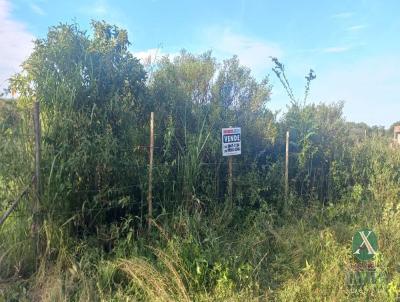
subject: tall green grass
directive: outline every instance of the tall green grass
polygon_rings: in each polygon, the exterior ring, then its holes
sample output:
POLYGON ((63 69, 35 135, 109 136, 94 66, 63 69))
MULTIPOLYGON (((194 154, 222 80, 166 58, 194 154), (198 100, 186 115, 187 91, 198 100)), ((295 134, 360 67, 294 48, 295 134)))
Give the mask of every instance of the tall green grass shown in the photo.
MULTIPOLYGON (((37 299, 41 301, 346 301, 395 301, 399 294, 400 278, 398 267, 400 262, 398 226, 400 219, 400 211, 396 194, 397 186, 389 184, 385 189, 396 195, 384 200, 369 199, 363 206, 349 197, 323 208, 316 202, 307 207, 301 207, 293 201, 287 217, 280 217, 267 206, 252 213, 238 225, 234 224, 238 214, 234 210, 228 215, 217 206, 213 207, 207 215, 183 209, 170 220, 161 223, 146 240, 136 240, 128 242, 129 238, 120 238, 111 253, 107 253, 96 243, 98 239, 73 240, 49 223, 43 226, 43 236, 48 239, 39 271, 24 281, 13 280, 3 291, 3 298, 8 301, 37 299), (355 261, 351 254, 351 238, 355 231, 366 226, 375 230, 379 237, 380 253, 374 262, 377 268, 386 273, 388 279, 362 288, 350 288, 345 281, 346 273, 355 261), (380 211, 376 209, 378 201, 380 211)), ((375 185, 371 185, 370 190, 379 189, 375 185)))

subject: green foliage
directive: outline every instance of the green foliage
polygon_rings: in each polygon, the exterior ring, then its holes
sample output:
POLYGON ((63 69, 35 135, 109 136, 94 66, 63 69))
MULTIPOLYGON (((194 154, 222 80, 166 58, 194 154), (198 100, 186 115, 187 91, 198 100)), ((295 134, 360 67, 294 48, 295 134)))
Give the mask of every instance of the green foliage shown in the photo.
POLYGON ((18 100, 0 101, 0 204, 2 213, 32 177, 34 148, 31 111, 33 102, 39 101, 41 108, 42 140, 42 181, 40 242, 33 240, 31 205, 37 198, 32 188, 16 211, 0 228, 0 300, 11 301, 243 301, 358 301, 363 300, 392 301, 398 298, 400 289, 399 220, 400 154, 381 128, 346 122, 342 114, 343 104, 306 104, 314 72, 310 69, 306 84, 303 105, 296 99, 284 72, 284 66, 276 58, 274 71, 286 88, 292 103, 280 120, 267 107, 272 88, 267 78, 258 82, 235 56, 219 64, 209 51, 197 56, 183 50, 177 57, 162 57, 148 79, 143 67, 128 49, 130 45, 126 31, 102 22, 92 22, 92 35, 82 32, 76 24, 63 24, 50 28, 47 37, 36 41, 33 53, 23 66, 23 71, 12 79, 11 89, 17 93, 18 100), (378 235, 380 251, 374 263, 377 270, 386 274, 387 279, 355 290, 346 284, 346 273, 355 263, 350 251, 351 235, 362 226, 374 229, 378 235), (242 154, 233 159, 234 187, 232 201, 227 198, 227 159, 221 157, 221 127, 240 126, 242 130, 242 154), (155 138, 153 184, 154 217, 151 231, 146 233, 147 155, 144 146, 148 145, 150 111, 155 113, 155 138), (283 206, 284 136, 290 130, 290 195, 283 206))
POLYGON ((320 200, 334 200, 340 198, 350 185, 350 172, 348 169, 350 162, 350 146, 352 142, 348 140, 348 131, 342 116, 343 103, 328 105, 321 104, 317 105, 291 106, 285 116, 284 127, 290 130, 292 157, 294 164, 291 165, 291 171, 293 187, 300 196, 315 197, 320 200))
POLYGON ((41 107, 43 150, 42 154, 44 195, 42 202, 43 212, 58 212, 65 219, 81 212, 82 219, 76 223, 92 227, 95 218, 98 222, 112 219, 114 214, 100 209, 118 204, 125 198, 129 199, 130 209, 139 205, 135 201, 141 195, 133 191, 115 192, 115 188, 128 186, 128 179, 141 179, 134 167, 143 167, 143 157, 135 151, 134 146, 142 144, 143 132, 139 125, 144 123, 142 114, 146 75, 143 68, 127 49, 129 44, 126 31, 113 27, 102 22, 92 22, 94 34, 91 39, 75 25, 60 25, 50 29, 47 38, 36 41, 33 53, 24 64, 24 72, 13 78, 12 85, 21 95, 21 102, 29 107, 33 100, 39 100, 41 107), (85 212, 84 207, 97 207, 99 211, 85 212))

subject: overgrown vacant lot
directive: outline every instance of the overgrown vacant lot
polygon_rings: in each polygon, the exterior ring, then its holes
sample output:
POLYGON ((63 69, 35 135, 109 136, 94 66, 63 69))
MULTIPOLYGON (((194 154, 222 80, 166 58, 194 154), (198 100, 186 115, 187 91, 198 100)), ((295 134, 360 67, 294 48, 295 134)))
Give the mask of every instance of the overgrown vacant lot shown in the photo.
MULTIPOLYGON (((12 78, 11 87, 18 99, 0 102, 0 203, 2 215, 27 185, 28 189, 12 213, 0 228, 0 300, 7 301, 396 301, 399 295, 400 277, 400 154, 398 146, 391 142, 391 130, 348 122, 342 116, 343 104, 313 104, 306 101, 313 77, 311 71, 307 77, 304 102, 291 95, 287 112, 279 117, 269 109, 268 102, 272 89, 268 77, 261 81, 254 80, 249 69, 240 65, 237 57, 218 63, 211 52, 195 55, 183 51, 175 58, 162 57, 154 66, 144 66, 129 52, 127 31, 103 22, 93 22, 93 33, 89 36, 75 24, 52 27, 45 38, 36 41, 34 51, 23 66, 23 71, 12 78), (347 275, 358 264, 351 250, 352 237, 357 230, 370 228, 378 235, 379 251, 369 263, 381 276, 363 286, 349 283, 347 275), (232 158, 232 165, 221 153, 221 129, 230 126, 241 127, 242 154, 232 158), (35 160, 35 130, 32 112, 36 102, 40 107, 40 161, 35 160), (289 146, 288 191, 285 195, 285 140, 287 130, 290 134, 289 146), (150 112, 154 112, 154 149, 150 144, 150 112), (41 174, 31 185, 36 166, 41 174), (153 166, 148 162, 151 151, 154 155, 153 166)), ((275 72, 287 86, 284 67, 274 58, 275 72)))

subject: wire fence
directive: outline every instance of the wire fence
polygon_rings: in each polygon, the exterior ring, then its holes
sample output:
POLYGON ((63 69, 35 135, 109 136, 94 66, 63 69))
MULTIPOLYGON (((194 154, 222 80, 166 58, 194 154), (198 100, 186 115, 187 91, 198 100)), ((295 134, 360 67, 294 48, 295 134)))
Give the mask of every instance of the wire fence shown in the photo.
MULTIPOLYGON (((86 214, 94 212, 109 211, 115 209, 123 210, 127 209, 131 206, 143 205, 142 208, 145 209, 144 204, 137 200, 128 202, 118 203, 118 201, 113 201, 114 204, 105 204, 100 206, 90 207, 86 207, 84 203, 82 206, 69 209, 55 209, 48 211, 40 211, 34 214, 30 213, 24 209, 19 209, 19 211, 15 211, 9 215, 9 217, 22 218, 27 218, 35 216, 46 217, 44 216, 48 215, 55 218, 65 218, 69 215, 74 216, 80 214, 86 214)), ((193 196, 189 199, 181 199, 180 202, 183 203, 193 203, 204 204, 207 200, 218 201, 225 201, 229 198, 225 196, 219 197, 205 198, 201 196, 193 196)), ((25 198, 29 199, 28 197, 25 198)))
MULTIPOLYGON (((105 204, 100 206, 90 207, 86 207, 85 205, 88 200, 84 201, 82 206, 66 210, 55 209, 52 215, 58 217, 64 217, 70 214, 87 213, 95 211, 105 211, 113 209, 123 209, 130 206, 143 204, 144 200, 139 200, 119 202, 119 199, 131 196, 131 189, 137 188, 143 190, 143 194, 147 191, 148 185, 147 181, 142 183, 135 183, 124 186, 114 187, 106 187, 94 189, 70 190, 65 190, 64 194, 80 197, 85 200, 87 194, 92 194, 100 198, 102 197, 113 196, 112 204, 105 204)), ((180 203, 187 203, 195 201, 202 202, 202 201, 211 200, 216 201, 227 200, 228 196, 217 196, 207 197, 200 195, 190 194, 192 198, 180 198, 180 203)), ((180 185, 181 187, 190 185, 194 185, 194 183, 180 180, 164 180, 160 179, 153 185, 162 186, 161 189, 173 185, 180 185)), ((217 183, 220 185, 225 185, 231 180, 233 184, 246 186, 251 185, 251 182, 247 180, 235 179, 220 179, 208 181, 212 184, 217 183)), ((32 217, 33 213, 18 213, 19 211, 27 210, 19 206, 13 213, 8 216, 13 217, 32 217)), ((26 194, 24 198, 28 201, 33 198, 26 194)), ((35 214, 42 216, 49 213, 40 212, 35 214)), ((34 190, 31 187, 31 194, 34 194, 34 190)), ((201 185, 197 184, 195 185, 201 188, 201 185)), ((218 163, 206 163, 209 164, 220 164, 218 163)))
MULTIPOLYGON (((54 208, 52 215, 61 216, 74 215, 80 212, 88 213, 96 211, 105 211, 119 208, 122 209, 127 207, 139 205, 145 209, 145 196, 149 188, 149 181, 143 176, 143 181, 139 181, 137 176, 132 183, 122 186, 100 186, 97 188, 79 188, 79 185, 74 185, 69 189, 61 189, 59 193, 66 194, 82 201, 83 205, 76 208, 64 210, 54 208), (102 205, 98 204, 94 207, 89 208, 85 206, 88 199, 108 197, 112 197, 113 201, 102 205), (133 195, 142 194, 142 200, 135 200, 131 198, 120 203, 118 199, 133 195), (140 192, 133 192, 133 189, 140 192), (72 187, 78 187, 76 190, 72 187)), ((165 173, 173 173, 174 169, 182 166, 182 161, 178 164, 160 160, 154 164, 150 166, 145 156, 141 158, 137 158, 138 162, 135 164, 122 164, 117 167, 112 167, 105 165, 105 169, 109 169, 113 173, 126 173, 139 169, 154 170, 156 177, 151 181, 155 187, 155 191, 159 193, 154 199, 160 199, 161 192, 165 192, 165 190, 175 186, 182 190, 188 186, 196 186, 196 189, 201 191, 207 186, 220 186, 227 187, 233 184, 240 186, 250 186, 251 182, 237 178, 222 178, 219 176, 214 179, 202 180, 201 183, 195 183, 195 178, 191 182, 186 180, 184 175, 177 176, 176 179, 163 179, 165 173)), ((106 146, 102 151, 96 152, 88 152, 87 156, 94 158, 101 156, 117 156, 122 152, 135 152, 139 150, 143 150, 150 151, 155 150, 160 151, 166 148, 163 146, 152 146, 145 144, 134 144, 130 146, 106 146)), ((235 166, 235 170, 242 171, 250 165, 242 161, 229 161, 224 157, 217 161, 203 161, 199 159, 191 166, 198 168, 211 168, 213 173, 219 169, 225 169, 228 175, 228 170, 235 166)), ((36 131, 32 132, 32 127, 25 131, 20 131, 15 136, 7 137, 3 142, 8 143, 29 142, 32 146, 32 150, 36 150, 35 141, 35 137, 36 131)), ((211 196, 194 195, 192 191, 190 199, 182 192, 179 201, 183 203, 206 200, 213 200, 218 201, 227 199, 226 192, 223 190, 211 196)), ((55 155, 53 161, 48 161, 36 163, 39 167, 38 171, 45 172, 50 170, 53 174, 62 169, 72 169, 68 164, 57 162, 57 155, 55 155)), ((44 215, 49 214, 43 212, 29 213, 19 206, 20 211, 14 211, 10 216, 19 217, 30 217, 34 215, 44 215)), ((220 134, 221 128, 214 123, 206 126, 207 131, 214 131, 220 134)), ((32 117, 34 110, 23 108, 19 111, 32 117)), ((191 109, 195 110, 200 109, 195 106, 184 106, 178 105, 177 108, 191 109)), ((227 108, 217 104, 210 104, 210 107, 216 107, 227 108)), ((203 113, 208 114, 210 110, 202 108, 203 113)), ((168 192, 169 197, 176 193, 168 192)), ((178 145, 174 147, 178 150, 178 145)), ((83 162, 88 159, 82 159, 83 162)), ((153 136, 157 137, 157 133, 153 136)), ((100 169, 102 168, 99 162, 100 169)))

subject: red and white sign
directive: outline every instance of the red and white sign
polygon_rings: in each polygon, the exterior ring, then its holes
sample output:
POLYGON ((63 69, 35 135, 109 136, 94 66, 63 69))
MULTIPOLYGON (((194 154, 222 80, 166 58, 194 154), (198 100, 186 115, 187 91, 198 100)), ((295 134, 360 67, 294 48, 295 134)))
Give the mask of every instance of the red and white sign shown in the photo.
POLYGON ((241 130, 240 126, 235 128, 222 128, 222 155, 225 156, 240 155, 241 153, 241 130))

